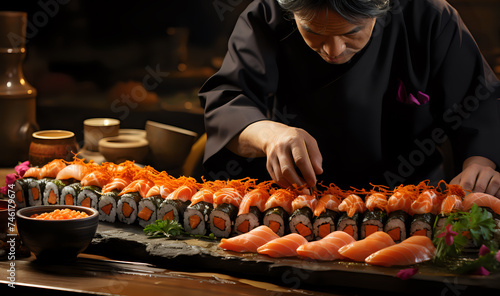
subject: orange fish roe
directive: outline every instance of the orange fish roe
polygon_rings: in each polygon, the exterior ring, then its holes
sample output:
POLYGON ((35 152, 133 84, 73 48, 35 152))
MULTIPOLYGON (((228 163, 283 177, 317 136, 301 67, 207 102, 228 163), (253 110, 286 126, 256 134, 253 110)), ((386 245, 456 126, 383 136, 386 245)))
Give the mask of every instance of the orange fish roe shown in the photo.
POLYGON ((51 212, 47 212, 40 214, 35 214, 30 217, 33 218, 44 220, 63 220, 74 219, 90 217, 87 213, 69 209, 57 209, 51 212))

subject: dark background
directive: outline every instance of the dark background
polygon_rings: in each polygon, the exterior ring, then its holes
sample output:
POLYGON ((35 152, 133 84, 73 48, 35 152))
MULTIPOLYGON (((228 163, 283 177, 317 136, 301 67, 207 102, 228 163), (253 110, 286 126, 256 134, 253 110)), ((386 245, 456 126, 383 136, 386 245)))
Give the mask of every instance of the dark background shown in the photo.
MULTIPOLYGON (((183 127, 197 132, 201 135, 204 131, 202 113, 197 96, 197 92, 205 80, 218 69, 227 48, 226 43, 238 16, 251 0, 178 0, 174 1, 86 0, 16 0, 12 1, 1 1, 0 10, 15 10, 28 12, 27 53, 23 69, 28 82, 37 88, 37 120, 41 129, 65 129, 74 131, 79 142, 83 142, 83 120, 92 117, 112 117, 120 119, 122 128, 143 128, 147 119, 183 127), (117 83, 131 81, 141 84, 148 75, 148 69, 157 69, 162 73, 159 81, 151 91, 158 95, 160 103, 154 106, 128 108, 126 113, 112 108, 109 92, 117 83)), ((500 0, 449 0, 460 13, 476 40, 488 62, 496 72, 500 74, 500 0)))

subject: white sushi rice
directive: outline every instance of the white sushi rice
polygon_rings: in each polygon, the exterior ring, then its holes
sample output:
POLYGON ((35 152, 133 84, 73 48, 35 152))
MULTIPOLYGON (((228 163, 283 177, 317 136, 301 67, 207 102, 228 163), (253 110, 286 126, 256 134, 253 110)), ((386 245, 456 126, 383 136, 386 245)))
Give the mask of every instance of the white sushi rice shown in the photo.
POLYGON ((75 184, 71 184, 66 186, 61 190, 59 198, 59 204, 62 205, 75 205, 77 196, 78 196, 79 190, 75 189, 75 184), (72 202, 71 204, 67 204, 66 201, 66 196, 69 195, 72 197, 72 202))
POLYGON ((317 240, 321 239, 320 235, 319 234, 319 227, 325 224, 329 224, 330 226, 330 233, 334 231, 336 229, 334 220, 330 217, 319 217, 315 219, 313 225, 313 229, 314 235, 316 239, 317 240))
POLYGON ((116 216, 117 204, 115 199, 113 195, 103 194, 99 200, 98 206, 99 214, 99 221, 111 222, 112 223, 116 221, 116 216), (101 208, 109 204, 113 205, 112 206, 109 215, 105 213, 101 208))
POLYGON ((42 204, 45 205, 54 205, 59 204, 60 195, 59 188, 56 184, 51 182, 47 182, 42 196, 42 204), (49 203, 49 198, 52 191, 55 194, 56 198, 56 202, 54 203, 49 203))
POLYGON ((98 204, 100 195, 96 194, 93 190, 86 189, 83 189, 78 195, 76 199, 76 205, 77 205, 81 206, 83 201, 88 197, 91 199, 90 207, 96 209, 97 209, 98 204))
POLYGON ((290 232, 300 234, 296 227, 300 223, 307 227, 311 230, 311 234, 305 237, 308 241, 312 241, 314 238, 313 227, 312 223, 308 217, 304 215, 300 214, 296 215, 294 215, 290 218, 289 225, 290 232))
POLYGON ((15 181, 13 190, 16 197, 16 198, 15 197, 16 208, 19 209, 26 207, 27 205, 28 192, 27 187, 26 180, 20 179, 15 181), (21 195, 21 202, 17 197, 20 193, 21 195))
POLYGON ((138 213, 140 212, 146 207, 153 211, 152 212, 152 213, 149 220, 144 220, 139 217, 137 217, 138 222, 140 226, 144 227, 155 222, 157 219, 157 213, 158 211, 156 206, 154 202, 150 199, 143 199, 139 201, 137 214, 138 213))
POLYGON ((241 234, 245 233, 238 230, 239 225, 247 220, 249 223, 248 231, 252 230, 260 225, 259 220, 259 219, 255 214, 251 213, 246 213, 244 214, 238 215, 235 221, 234 228, 234 233, 237 234, 241 234))
POLYGON ((133 197, 127 194, 124 194, 119 200, 117 204, 116 213, 116 215, 119 221, 123 223, 129 224, 133 224, 136 220, 138 211, 137 210, 138 206, 136 202, 133 197), (123 204, 126 203, 133 209, 129 217, 126 217, 123 213, 123 204))
POLYGON ((184 216, 183 223, 185 231, 191 234, 196 235, 205 235, 206 233, 206 225, 205 221, 207 221, 209 217, 204 217, 204 215, 199 211, 191 207, 187 207, 186 212, 185 210, 184 216), (191 230, 189 219, 192 215, 196 215, 200 218, 200 222, 196 228, 192 229, 191 230))
POLYGON ((34 180, 30 180, 28 186, 28 193, 29 197, 28 198, 28 202, 29 206, 37 206, 42 205, 42 193, 40 189, 40 185, 37 179, 32 179, 34 180), (37 188, 38 190, 38 194, 37 196, 33 196, 33 188, 37 188))

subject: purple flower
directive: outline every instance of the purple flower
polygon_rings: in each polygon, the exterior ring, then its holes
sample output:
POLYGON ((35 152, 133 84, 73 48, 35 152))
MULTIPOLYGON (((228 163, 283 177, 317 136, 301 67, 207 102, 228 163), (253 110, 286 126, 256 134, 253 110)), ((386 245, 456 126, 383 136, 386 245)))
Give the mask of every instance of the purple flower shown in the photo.
POLYGON ((29 168, 29 161, 26 161, 20 164, 15 167, 15 170, 19 176, 19 177, 23 177, 25 173, 29 168))
POLYGON ((398 89, 397 100, 400 102, 408 104, 417 105, 422 105, 428 103, 430 99, 428 95, 420 91, 418 91, 416 96, 411 93, 407 94, 406 88, 403 82, 400 79, 400 84, 398 89))
POLYGON ((8 193, 8 186, 6 185, 7 186, 0 187, 0 193, 4 195, 7 195, 8 193))
POLYGON ((458 234, 458 233, 454 231, 452 231, 452 225, 450 224, 448 224, 445 229, 446 230, 442 232, 436 237, 438 238, 445 237, 445 241, 448 246, 451 246, 453 243, 453 236, 459 235, 458 234))
POLYGON ((489 253, 490 253, 490 249, 483 244, 480 248, 479 252, 479 256, 483 256, 489 253))
POLYGON ((418 271, 418 268, 407 268, 409 269, 404 269, 400 270, 397 274, 397 277, 403 280, 406 280, 410 278, 415 275, 418 271))
POLYGON ((481 275, 486 276, 490 274, 490 272, 485 268, 481 266, 482 267, 480 267, 476 270, 475 275, 481 275))

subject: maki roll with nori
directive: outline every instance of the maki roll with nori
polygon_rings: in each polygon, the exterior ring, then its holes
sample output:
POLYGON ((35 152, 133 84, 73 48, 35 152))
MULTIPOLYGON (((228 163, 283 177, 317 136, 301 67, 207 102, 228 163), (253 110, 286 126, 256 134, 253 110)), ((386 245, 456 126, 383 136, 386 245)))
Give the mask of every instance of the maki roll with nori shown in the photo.
POLYGON ((238 208, 243 198, 242 193, 236 189, 231 187, 227 188, 223 188, 214 192, 213 204, 214 208, 209 215, 209 223, 210 231, 217 237, 226 238, 230 236, 233 230, 233 226, 238 213, 238 208))
POLYGON ((101 193, 101 197, 99 199, 98 209, 99 211, 99 220, 109 222, 115 222, 117 214, 117 205, 120 198, 119 194, 123 190, 132 182, 132 177, 125 174, 119 174, 118 176, 114 176, 112 180, 102 187, 101 193))
POLYGON ((31 206, 37 206, 42 205, 43 195, 44 190, 47 183, 49 179, 48 178, 45 178, 41 179, 34 179, 28 180, 28 204, 31 206))
POLYGON ((62 205, 76 205, 76 202, 78 195, 81 191, 81 186, 80 182, 75 182, 75 183, 67 185, 61 190, 59 197, 59 204, 62 205))
POLYGON ((337 225, 337 231, 343 231, 347 233, 352 236, 357 241, 359 237, 359 230, 361 223, 361 219, 362 215, 366 210, 366 206, 362 199, 358 195, 354 194, 349 194, 343 199, 338 208, 341 213, 337 225))
POLYGON ((387 197, 385 194, 378 192, 369 194, 366 198, 365 202, 367 209, 363 215, 360 232, 360 239, 363 239, 373 233, 379 231, 383 231, 385 225, 387 220, 387 214, 386 210, 387 206, 387 197))
POLYGON ((40 178, 40 168, 36 167, 31 167, 26 171, 21 179, 17 179, 14 183, 14 189, 13 187, 15 197, 16 207, 19 209, 30 205, 29 202, 30 189, 29 184, 34 181, 40 178))
POLYGON ((262 216, 265 209, 265 204, 269 197, 268 187, 272 183, 268 182, 264 182, 257 185, 257 188, 251 190, 244 195, 239 208, 238 214, 235 220, 234 233, 238 235, 248 232, 262 224, 262 216))
POLYGON ((119 221, 128 224, 132 224, 137 221, 138 207, 139 201, 146 196, 148 191, 152 188, 154 184, 152 181, 145 179, 139 179, 132 182, 125 188, 119 194, 120 198, 117 204, 117 217, 119 221))
POLYGON ((157 215, 159 207, 163 200, 160 196, 151 196, 144 198, 140 199, 138 203, 138 209, 137 220, 139 225, 143 227, 153 223, 158 219, 157 215))
POLYGON ((55 179, 49 178, 47 178, 46 181, 44 190, 42 196, 42 204, 45 205, 55 205, 59 204, 60 196, 60 194, 66 185, 63 181, 55 179))
POLYGON ((213 209, 213 200, 214 190, 207 188, 202 188, 192 196, 191 200, 191 204, 187 207, 184 213, 183 222, 184 230, 188 233, 194 235, 205 235, 209 227, 209 216, 213 209))
POLYGON ((338 221, 339 216, 339 212, 338 207, 341 202, 339 197, 341 193, 340 189, 337 187, 331 187, 321 196, 314 210, 314 217, 313 228, 314 234, 316 239, 320 239, 325 237, 332 232, 336 230, 336 225, 338 221), (331 193, 332 188, 337 192, 331 193))
POLYGON ((463 198, 466 194, 460 185, 447 185, 446 184, 447 188, 444 193, 444 198, 440 205, 440 209, 438 214, 437 221, 435 221, 435 230, 439 230, 443 228, 446 220, 450 214, 459 211, 463 211, 463 198))
POLYGON ((101 196, 101 188, 94 186, 83 186, 82 185, 81 190, 76 199, 76 205, 81 206, 97 209, 99 200, 101 196))
POLYGON ((384 226, 384 232, 388 233, 394 241, 394 242, 398 243, 404 240, 408 237, 408 233, 411 221, 411 216, 403 210, 396 210, 398 211, 391 212, 388 216, 386 223, 384 226))
POLYGON ((418 195, 417 199, 412 203, 411 208, 411 212, 413 216, 410 226, 409 232, 410 236, 417 235, 423 235, 429 237, 431 240, 433 236, 433 228, 436 215, 440 208, 441 200, 436 191, 433 187, 429 187, 418 195))
POLYGON ((296 197, 292 202, 292 213, 289 219, 289 228, 291 233, 297 233, 303 236, 306 240, 311 241, 314 239, 313 226, 313 211, 316 207, 318 202, 317 198, 315 196, 302 194, 296 197))
MULTIPOLYGON (((186 209, 191 203, 191 199, 193 195, 197 192, 197 189, 193 182, 193 184, 188 184, 182 185, 176 188, 168 194, 165 197, 160 204, 158 211, 158 219, 176 221, 182 224, 183 220, 183 216, 186 209)), ((165 192, 169 190, 163 189, 168 186, 167 185, 160 187, 160 191, 165 192)), ((162 198, 165 194, 161 194, 162 198)))
POLYGON ((265 205, 265 211, 263 217, 263 224, 271 228, 274 232, 280 236, 282 236, 288 233, 289 219, 290 215, 292 212, 292 202, 297 195, 293 191, 286 189, 278 189, 272 193, 265 205))
POLYGON ((388 217, 385 225, 384 226, 384 231, 390 235, 393 240, 397 243, 401 242, 407 238, 411 221, 411 206, 414 200, 418 197, 419 191, 416 185, 407 185, 405 186, 401 185, 395 189, 392 195, 388 198, 387 209, 388 217))

